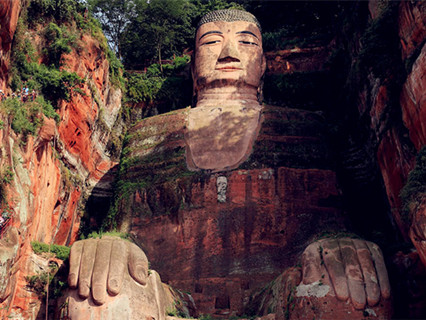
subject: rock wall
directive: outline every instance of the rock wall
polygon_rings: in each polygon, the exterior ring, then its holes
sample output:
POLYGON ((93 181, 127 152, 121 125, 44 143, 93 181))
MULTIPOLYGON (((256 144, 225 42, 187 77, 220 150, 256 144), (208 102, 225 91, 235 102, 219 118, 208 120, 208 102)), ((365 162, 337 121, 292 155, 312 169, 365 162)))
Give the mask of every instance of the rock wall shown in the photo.
POLYGON ((1 23, 0 39, 0 89, 5 90, 8 78, 9 65, 10 61, 10 51, 19 16, 21 8, 21 0, 6 0, 1 2, 0 9, 0 25, 1 23))
MULTIPOLYGON (((285 108, 267 107, 263 115, 263 126, 249 160, 237 169, 223 173, 187 172, 184 158, 184 110, 144 120, 133 127, 120 171, 118 210, 123 213, 121 228, 131 232, 146 252, 154 267, 168 283, 192 292, 200 311, 226 317, 241 311, 251 293, 281 273, 287 267, 297 264, 298 255, 315 234, 327 229, 344 230, 340 194, 335 171, 323 134, 323 124, 319 113, 285 108)), ((74 93, 69 102, 62 101, 59 112, 61 119, 59 124, 46 118, 38 133, 25 141, 11 129, 10 119, 2 116, 0 163, 2 172, 12 171, 14 178, 6 188, 7 200, 1 209, 11 211, 13 217, 0 242, 0 316, 16 319, 33 319, 43 316, 40 298, 28 289, 26 276, 36 274, 43 263, 32 251, 30 244, 33 240, 69 245, 76 239, 83 204, 92 195, 106 198, 111 195, 112 174, 117 164, 107 148, 121 105, 121 91, 111 86, 109 79, 109 65, 99 41, 82 32, 79 40, 84 50, 75 49, 64 57, 64 68, 75 72, 86 81, 80 88, 84 94, 74 93)), ((367 122, 368 143, 374 151, 383 181, 393 219, 407 240, 409 228, 401 217, 401 202, 399 194, 414 166, 414 156, 425 144, 426 135, 425 86, 426 3, 419 1, 401 1, 398 11, 398 27, 401 59, 408 68, 406 77, 398 93, 399 118, 391 124, 385 121, 392 88, 371 74, 366 76, 367 86, 360 89, 356 106, 359 118, 351 120, 364 129, 367 122)), ((334 44, 329 48, 287 50, 267 54, 269 73, 276 74, 322 71, 334 44)), ((0 89, 6 90, 9 77, 11 47, 22 3, 16 0, 4 0, 0 6, 0 89)), ((379 17, 381 8, 375 0, 369 3, 371 20, 379 17)), ((370 170, 364 170, 356 161, 352 164, 358 175, 369 178, 370 170)), ((424 242, 412 239, 425 262, 426 252, 424 242)), ((364 154, 356 148, 349 153, 348 163, 364 154)), ((423 217, 424 203, 414 215, 423 217)))
POLYGON ((426 112, 426 96, 425 92, 426 84, 425 72, 426 66, 426 50, 425 46, 426 40, 426 6, 424 2, 410 2, 402 1, 399 6, 398 17, 398 28, 402 61, 407 68, 407 75, 399 91, 399 98, 396 119, 392 119, 393 124, 387 126, 385 121, 387 108, 391 98, 389 92, 393 89, 384 81, 372 78, 370 82, 372 95, 370 106, 360 106, 360 111, 364 108, 370 108, 371 127, 374 131, 378 142, 377 157, 393 215, 403 235, 407 237, 409 225, 404 224, 401 217, 401 208, 402 204, 399 195, 407 180, 408 174, 414 167, 415 154, 426 144, 425 128, 426 112))
MULTIPOLYGON (((356 110, 350 121, 357 124, 353 131, 358 133, 352 136, 361 136, 362 145, 356 149, 371 150, 366 153, 371 155, 378 166, 389 206, 390 217, 394 222, 394 241, 413 243, 418 252, 411 252, 403 249, 395 254, 391 249, 388 254, 396 255, 388 258, 388 267, 391 272, 391 280, 393 281, 395 301, 401 301, 395 305, 395 317, 403 317, 424 318, 426 313, 423 303, 425 295, 408 283, 414 281, 419 288, 424 287, 424 275, 415 270, 424 268, 418 266, 426 257, 423 232, 424 228, 424 204, 412 209, 413 222, 408 222, 407 215, 403 213, 403 205, 400 195, 402 189, 407 182, 409 173, 415 166, 415 155, 426 145, 424 124, 426 115, 425 82, 426 4, 421 1, 402 1, 398 4, 395 29, 387 32, 396 32, 395 36, 398 59, 393 60, 398 66, 388 65, 389 70, 400 70, 398 74, 391 74, 386 77, 375 76, 373 71, 364 75, 362 81, 353 77, 346 80, 352 83, 364 83, 358 87, 358 93, 352 98, 356 102, 352 110, 356 110), (411 261, 403 266, 401 259, 411 261)), ((377 1, 369 1, 368 12, 371 24, 379 19, 383 9, 377 1)), ((351 57, 356 59, 360 49, 360 37, 355 36, 355 43, 351 47, 356 54, 351 57)), ((368 156, 358 160, 350 159, 358 167, 362 167, 362 161, 367 161, 368 156)), ((353 179, 351 183, 356 186, 357 181, 353 179)), ((357 60, 353 60, 352 68, 357 60)))
MULTIPOLYGON (((106 146, 112 137, 112 130, 121 107, 121 90, 111 85, 109 78, 109 65, 105 51, 97 40, 87 33, 81 32, 78 41, 83 50, 75 50, 63 57, 63 68, 71 72, 75 72, 85 81, 80 87, 81 94, 74 92, 69 101, 61 101, 58 111, 61 120, 58 124, 52 119, 44 118, 42 126, 34 136, 24 137, 15 133, 11 128, 9 118, 2 116, 3 125, 0 131, 1 149, 0 161, 2 170, 6 168, 12 172, 14 179, 6 186, 7 198, 1 210, 8 210, 12 215, 11 221, 7 227, 0 245, 3 280, 0 288, 1 296, 0 318, 12 317, 14 319, 34 319, 43 317, 44 309, 40 309, 43 302, 36 293, 32 292, 28 287, 27 277, 39 272, 38 263, 30 245, 31 241, 69 245, 76 240, 85 203, 95 185, 103 179, 105 193, 111 192, 111 179, 104 177, 117 163, 106 146)), ((2 72, 0 76, 4 89, 8 78, 8 58, 20 8, 19 1, 3 1, 0 8, 2 19, 1 43, 2 47, 2 72)))

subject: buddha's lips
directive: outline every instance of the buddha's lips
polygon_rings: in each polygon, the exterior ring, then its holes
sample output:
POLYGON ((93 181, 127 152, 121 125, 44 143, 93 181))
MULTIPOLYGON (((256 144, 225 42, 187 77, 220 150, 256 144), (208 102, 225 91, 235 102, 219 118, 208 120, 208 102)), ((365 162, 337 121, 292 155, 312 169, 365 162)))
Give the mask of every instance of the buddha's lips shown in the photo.
POLYGON ((242 70, 241 68, 231 66, 228 66, 224 67, 220 67, 215 69, 218 70, 222 71, 229 72, 235 71, 242 70))

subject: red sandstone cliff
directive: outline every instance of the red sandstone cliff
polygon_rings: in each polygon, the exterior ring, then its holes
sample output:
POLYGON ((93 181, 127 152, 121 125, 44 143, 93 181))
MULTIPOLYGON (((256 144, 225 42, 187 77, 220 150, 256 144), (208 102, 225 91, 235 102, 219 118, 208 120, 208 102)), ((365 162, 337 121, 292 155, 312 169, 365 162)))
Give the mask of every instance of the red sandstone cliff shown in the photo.
POLYGON ((0 7, 0 19, 1 23, 0 40, 0 89, 4 90, 8 79, 8 75, 10 58, 10 51, 17 23, 21 8, 21 0, 6 0, 1 2, 0 7))
MULTIPOLYGON (((74 51, 65 57, 65 68, 88 80, 81 88, 86 95, 74 94, 70 102, 62 101, 60 111, 61 121, 58 125, 46 118, 36 137, 30 137, 25 147, 20 144, 20 138, 10 129, 9 119, 3 118, 4 125, 0 132, 1 150, 0 157, 1 166, 13 168, 15 179, 8 188, 8 201, 13 213, 12 226, 0 242, 0 257, 1 265, 0 296, 2 308, 10 305, 12 309, 0 308, 0 317, 12 315, 17 318, 32 319, 36 317, 40 304, 37 297, 26 289, 25 276, 37 272, 36 264, 42 264, 31 251, 30 240, 68 244, 74 242, 79 225, 79 205, 83 197, 87 198, 91 190, 115 164, 106 151, 106 146, 120 106, 121 91, 110 86, 108 75, 108 64, 104 53, 95 39, 88 35, 82 35, 80 40, 86 49, 78 53, 74 51)), ((217 198, 215 182, 213 178, 194 183, 182 180, 177 194, 167 186, 158 189, 147 199, 144 193, 135 192, 132 196, 132 202, 138 210, 131 219, 136 232, 142 232, 142 210, 147 210, 146 201, 152 206, 148 208, 152 214, 169 209, 180 212, 177 216, 156 216, 149 223, 154 227, 146 232, 152 234, 145 249, 157 262, 174 248, 166 246, 174 238, 179 251, 189 250, 185 241, 192 243, 199 241, 205 252, 192 253, 191 257, 209 252, 214 249, 225 248, 240 254, 245 247, 236 244, 244 243, 246 235, 231 228, 231 221, 223 220, 227 226, 217 232, 227 232, 234 235, 233 242, 228 244, 217 243, 207 237, 204 241, 202 236, 213 229, 209 223, 217 218, 221 204, 208 202, 217 198), (187 217, 198 210, 205 213, 205 223, 191 224, 187 217), (163 201, 170 203, 171 208, 157 207, 163 201), (213 208, 212 212, 202 207, 207 204, 213 208), (196 237, 192 231, 196 227, 200 232, 196 237), (164 251, 157 250, 158 246, 164 247, 164 251), (163 236, 159 240, 153 238, 159 235, 163 236)), ((425 85, 425 3, 421 1, 414 2, 402 1, 399 10, 399 34, 402 48, 400 56, 404 59, 411 58, 414 62, 400 93, 401 121, 407 130, 409 139, 417 152, 425 143, 426 136, 425 85)), ((408 173, 414 166, 414 154, 396 128, 392 127, 383 133, 383 115, 388 98, 388 87, 371 78, 371 86, 365 90, 371 93, 371 105, 366 105, 365 92, 360 93, 359 110, 367 110, 372 130, 376 135, 378 142, 377 157, 387 194, 394 217, 401 230, 407 230, 400 217, 401 204, 399 194, 407 179, 408 173)), ((278 172, 253 168, 229 173, 229 200, 234 204, 244 198, 253 198, 253 192, 258 192, 264 198, 280 200, 280 192, 288 191, 285 195, 300 203, 296 195, 288 193, 291 181, 277 192, 275 184, 284 179, 278 172), (253 177, 249 182, 241 178, 253 177)), ((241 307, 241 301, 236 301, 234 296, 225 294, 218 301, 213 298, 227 292, 249 290, 237 275, 221 292, 214 288, 220 280, 206 277, 198 283, 188 283, 182 278, 174 281, 191 290, 196 298, 206 310, 227 312, 231 305, 241 307)), ((20 10, 20 1, 2 1, 0 8, 1 29, 0 88, 4 90, 8 79, 10 50, 20 10)), ((312 71, 312 60, 293 52, 280 52, 271 55, 269 65, 272 72, 312 71), (288 59, 294 53, 294 59, 288 59)), ((185 261, 177 261, 179 270, 183 269, 183 275, 200 270, 209 270, 208 259, 201 259, 198 268, 185 269, 185 261)), ((320 183, 307 174, 306 184, 293 190, 319 192, 316 186, 320 183)), ((260 246, 275 246, 277 241, 265 233, 266 241, 256 240, 260 246)), ((320 176, 323 171, 330 175, 327 181, 335 181, 334 173, 324 170, 313 169, 311 175, 320 176)), ((288 171, 286 176, 301 174, 299 169, 279 169, 288 171)), ((173 276, 174 269, 165 272, 166 279, 173 276)), ((298 138, 290 138, 286 143, 291 146, 298 138)), ((329 193, 335 195, 336 191, 334 184, 329 189, 329 193)), ((298 206, 290 207, 285 209, 294 213, 298 206)), ((377 17, 376 9, 372 8, 371 17, 377 17)), ((426 255, 424 247, 418 246, 419 252, 426 255)), ((171 134, 171 143, 180 144, 171 134)), ((260 239, 264 236, 255 232, 253 236, 260 239)), ((219 237, 214 241, 224 241, 219 237)), ((267 227, 263 221, 263 230, 267 227)))
MULTIPOLYGON (((44 123, 35 136, 29 136, 26 143, 22 143, 22 135, 18 135, 10 128, 10 119, 2 117, 3 124, 0 134, 1 147, 0 162, 2 168, 9 168, 13 173, 14 179, 7 187, 7 202, 2 209, 8 208, 12 215, 11 222, 0 244, 0 252, 2 280, 0 286, 0 318, 10 316, 15 319, 34 319, 43 314, 40 308, 41 302, 35 293, 28 289, 26 276, 33 275, 40 271, 40 259, 32 252, 30 241, 68 245, 75 241, 79 230, 83 202, 89 195, 93 188, 116 163, 107 149, 107 144, 111 136, 111 132, 121 106, 121 90, 112 86, 109 80, 109 64, 100 43, 89 34, 81 32, 79 42, 85 49, 79 52, 75 50, 63 57, 64 63, 63 68, 71 72, 76 72, 85 82, 80 87, 82 94, 73 93, 70 101, 61 101, 58 112, 61 119, 58 125, 53 119, 44 118, 44 123)), ((0 36, 1 56, 0 88, 5 89, 8 78, 9 61, 11 46, 20 10, 20 1, 2 1, 0 6, 1 32, 0 36)))
MULTIPOLYGON (((401 45, 401 56, 405 64, 409 66, 410 59, 412 67, 408 70, 406 79, 399 94, 399 101, 400 115, 398 119, 393 119, 394 123, 402 123, 409 137, 394 124, 383 131, 384 121, 387 112, 386 108, 390 98, 389 93, 390 89, 385 82, 378 86, 373 84, 378 79, 372 79, 372 101, 370 108, 371 128, 375 131, 378 141, 377 157, 394 217, 400 229, 406 237, 409 227, 401 221, 401 202, 399 194, 407 180, 408 174, 414 167, 414 159, 415 155, 410 148, 410 143, 417 153, 426 143, 426 79, 425 75, 426 65, 426 4, 422 2, 412 2, 402 1, 399 6, 398 23, 398 28, 401 45)), ((361 109, 370 106, 360 106, 361 109)))

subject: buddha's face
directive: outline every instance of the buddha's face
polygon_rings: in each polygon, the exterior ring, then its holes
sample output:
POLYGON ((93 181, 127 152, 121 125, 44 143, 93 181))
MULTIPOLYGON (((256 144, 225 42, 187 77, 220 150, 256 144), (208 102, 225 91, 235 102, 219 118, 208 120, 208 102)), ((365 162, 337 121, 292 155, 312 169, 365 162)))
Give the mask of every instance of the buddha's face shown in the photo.
POLYGON ((195 54, 195 61, 193 65, 193 69, 194 87, 197 92, 200 88, 218 87, 226 85, 230 85, 238 87, 247 86, 258 88, 260 84, 260 80, 265 70, 266 63, 263 54, 261 33, 259 29, 254 23, 243 21, 227 22, 219 21, 202 24, 199 28, 196 35, 195 54))

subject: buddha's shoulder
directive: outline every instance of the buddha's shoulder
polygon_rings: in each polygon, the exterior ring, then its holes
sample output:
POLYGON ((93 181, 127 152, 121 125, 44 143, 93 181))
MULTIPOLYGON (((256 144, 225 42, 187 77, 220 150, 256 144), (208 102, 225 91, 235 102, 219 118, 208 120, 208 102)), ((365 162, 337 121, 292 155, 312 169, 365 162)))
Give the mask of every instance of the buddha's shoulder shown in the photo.
POLYGON ((168 152, 177 148, 184 148, 185 144, 184 137, 187 119, 190 108, 181 109, 158 115, 142 119, 129 128, 127 135, 127 143, 126 150, 128 150, 128 156, 133 157, 143 157, 155 153, 168 152))
POLYGON ((171 131, 175 131, 181 129, 185 126, 188 116, 189 110, 192 108, 188 107, 187 108, 181 109, 176 110, 150 117, 142 119, 136 122, 129 130, 130 134, 137 132, 144 132, 148 135, 153 133, 157 133, 171 131))
POLYGON ((315 119, 319 120, 323 119, 322 112, 288 107, 284 106, 279 106, 263 104, 262 107, 262 116, 265 118, 271 118, 279 117, 277 118, 310 119, 315 119))

